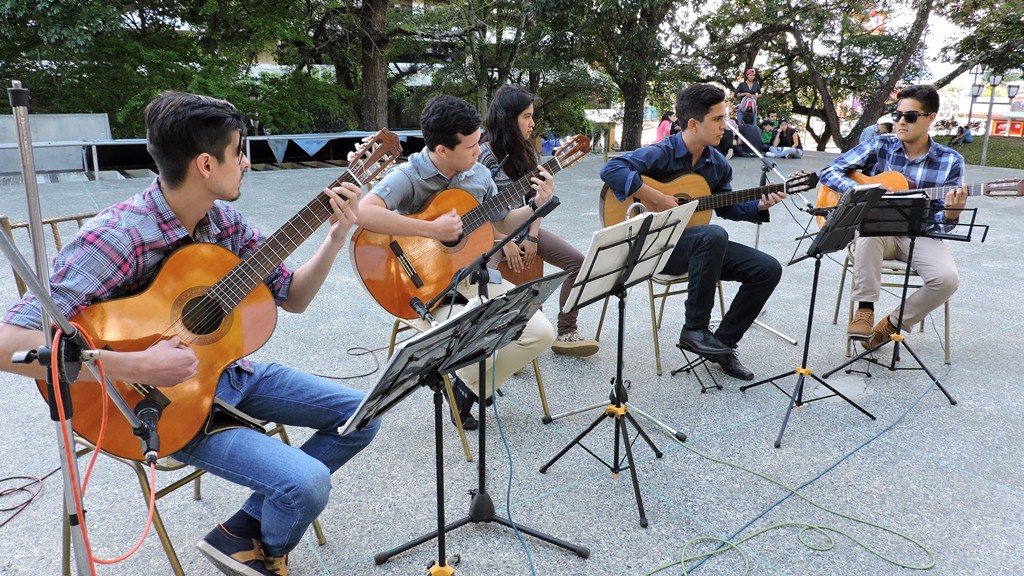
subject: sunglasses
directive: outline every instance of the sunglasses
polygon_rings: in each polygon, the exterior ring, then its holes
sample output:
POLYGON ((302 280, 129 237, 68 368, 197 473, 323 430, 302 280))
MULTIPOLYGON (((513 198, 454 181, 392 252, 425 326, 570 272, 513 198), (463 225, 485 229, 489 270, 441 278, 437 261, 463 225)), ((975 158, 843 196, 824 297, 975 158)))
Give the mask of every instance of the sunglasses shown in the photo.
POLYGON ((901 118, 905 118, 908 123, 912 124, 917 122, 920 117, 926 117, 936 114, 934 113, 923 113, 915 111, 902 112, 900 111, 895 111, 891 113, 891 118, 894 123, 898 123, 901 118))

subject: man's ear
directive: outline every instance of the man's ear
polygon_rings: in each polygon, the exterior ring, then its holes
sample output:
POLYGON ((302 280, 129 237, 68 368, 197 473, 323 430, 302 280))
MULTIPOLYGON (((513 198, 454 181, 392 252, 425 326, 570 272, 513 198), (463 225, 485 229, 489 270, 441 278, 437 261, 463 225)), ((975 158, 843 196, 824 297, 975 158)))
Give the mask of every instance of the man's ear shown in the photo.
POLYGON ((213 163, 214 159, 211 154, 205 152, 197 155, 191 162, 192 167, 196 169, 199 175, 204 179, 209 177, 212 173, 214 167, 213 163))

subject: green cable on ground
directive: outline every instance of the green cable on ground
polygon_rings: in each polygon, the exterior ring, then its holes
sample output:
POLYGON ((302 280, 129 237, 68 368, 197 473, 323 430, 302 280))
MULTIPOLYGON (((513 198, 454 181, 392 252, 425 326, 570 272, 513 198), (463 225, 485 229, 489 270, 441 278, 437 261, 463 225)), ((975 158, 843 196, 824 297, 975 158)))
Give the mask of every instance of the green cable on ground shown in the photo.
POLYGON ((812 500, 793 488, 767 475, 732 462, 726 461, 703 453, 684 443, 679 444, 699 457, 757 476, 782 488, 818 509, 849 520, 887 532, 912 544, 921 550, 929 559, 926 565, 912 565, 901 562, 878 551, 852 535, 837 528, 797 522, 789 522, 777 524, 764 528, 738 541, 732 541, 715 537, 701 537, 690 540, 683 546, 679 560, 662 565, 643 575, 649 576, 678 565, 681 569, 684 576, 689 574, 686 567, 687 562, 710 557, 735 549, 741 554, 745 564, 744 576, 750 573, 750 556, 739 546, 768 531, 790 527, 800 527, 798 534, 799 543, 812 550, 822 552, 834 549, 835 540, 830 533, 844 536, 877 557, 898 567, 915 570, 927 570, 933 568, 936 563, 935 555, 923 544, 911 537, 896 530, 859 518, 833 510, 812 500), (687 556, 688 550, 693 546, 703 542, 716 542, 723 546, 707 552, 693 556, 687 556), (816 545, 804 539, 804 532, 812 531, 824 535, 828 543, 826 546, 816 545))

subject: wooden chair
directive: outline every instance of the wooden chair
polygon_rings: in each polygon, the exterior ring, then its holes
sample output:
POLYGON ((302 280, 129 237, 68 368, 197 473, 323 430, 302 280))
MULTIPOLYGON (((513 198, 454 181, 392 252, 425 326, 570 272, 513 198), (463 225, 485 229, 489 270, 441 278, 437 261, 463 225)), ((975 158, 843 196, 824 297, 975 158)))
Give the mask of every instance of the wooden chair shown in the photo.
MULTIPOLYGON (((907 264, 901 260, 887 259, 882 262, 882 287, 902 290, 906 272, 907 264)), ((833 325, 837 325, 840 306, 843 295, 847 273, 854 263, 853 242, 847 248, 840 279, 836 300, 833 319, 833 325)), ((945 364, 950 364, 951 360, 950 343, 950 304, 948 299, 944 304, 944 330, 943 343, 945 364)), ((909 289, 913 290, 921 287, 920 276, 911 269, 909 289)), ((852 322, 856 304, 851 298, 849 305, 848 322, 852 322)), ((846 356, 851 357, 853 339, 847 338, 846 345, 846 356)), ((920 324, 920 332, 924 332, 924 319, 920 324)))
MULTIPOLYGON (((42 219, 44 230, 49 229, 48 243, 52 238, 52 244, 47 248, 55 253, 64 246, 62 231, 74 235, 84 222, 93 217, 94 212, 42 219)), ((192 497, 196 500, 201 500, 201 478, 205 471, 200 469, 194 469, 187 474, 155 492, 155 500, 159 501, 163 497, 191 483, 194 488, 192 497)), ((175 575, 180 576, 184 573, 166 529, 158 508, 154 505, 153 524, 175 575)), ((136 475, 145 501, 148 507, 151 490, 147 467, 140 462, 104 454, 109 457, 130 467, 136 475)), ((63 575, 71 575, 70 532, 67 514, 64 514, 63 543, 63 575)), ((0 230, 15 242, 17 231, 28 231, 29 222, 11 222, 7 216, 0 215, 0 230)), ((284 425, 250 419, 262 427, 268 436, 277 436, 284 442, 290 445, 290 440, 284 425)), ((158 460, 157 469, 163 472, 178 471, 187 466, 169 457, 158 460)), ((94 450, 93 445, 86 440, 75 435, 75 443, 79 446, 76 451, 80 458, 94 450)), ((319 546, 327 543, 318 519, 312 522, 319 546)), ((27 288, 23 280, 15 272, 14 276, 19 296, 23 295, 27 288)))
MULTIPOLYGON (((647 281, 652 327, 652 335, 655 353, 657 375, 661 376, 663 372, 660 351, 659 332, 662 322, 666 299, 670 296, 687 293, 688 275, 678 275, 656 274, 647 281), (655 292, 655 285, 665 288, 660 292, 655 292), (660 301, 656 312, 656 303, 659 299, 660 301)), ((717 289, 721 316, 725 316, 724 301, 724 292, 721 282, 717 282, 717 289)), ((597 331, 597 339, 599 339, 608 305, 608 298, 606 298, 603 307, 597 331)))

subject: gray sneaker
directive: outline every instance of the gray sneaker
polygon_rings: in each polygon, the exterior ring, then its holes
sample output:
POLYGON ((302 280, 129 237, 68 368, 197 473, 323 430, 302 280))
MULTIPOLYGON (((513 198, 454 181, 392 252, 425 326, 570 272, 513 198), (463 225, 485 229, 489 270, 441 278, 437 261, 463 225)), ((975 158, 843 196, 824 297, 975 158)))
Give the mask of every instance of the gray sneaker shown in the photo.
POLYGON ((599 350, 599 343, 595 340, 589 339, 585 339, 579 335, 578 331, 574 331, 564 334, 560 334, 552 345, 552 351, 557 354, 581 357, 591 356, 599 350))

